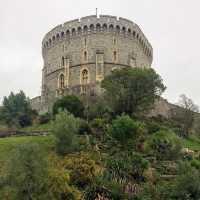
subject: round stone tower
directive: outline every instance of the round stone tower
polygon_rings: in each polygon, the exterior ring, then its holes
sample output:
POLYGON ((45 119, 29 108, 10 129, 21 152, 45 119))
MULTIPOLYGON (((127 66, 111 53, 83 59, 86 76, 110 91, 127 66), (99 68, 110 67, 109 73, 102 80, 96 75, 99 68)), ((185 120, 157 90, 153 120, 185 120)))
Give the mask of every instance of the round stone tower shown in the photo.
POLYGON ((57 97, 67 94, 75 94, 82 95, 86 94, 93 95, 97 94, 101 92, 100 83, 111 71, 117 68, 130 67, 150 67, 153 59, 153 50, 151 45, 139 27, 133 22, 123 18, 118 18, 113 16, 101 15, 98 17, 94 15, 70 21, 56 27, 46 34, 42 43, 42 51, 44 62, 42 81, 42 85, 41 106, 42 110, 48 110, 57 97))

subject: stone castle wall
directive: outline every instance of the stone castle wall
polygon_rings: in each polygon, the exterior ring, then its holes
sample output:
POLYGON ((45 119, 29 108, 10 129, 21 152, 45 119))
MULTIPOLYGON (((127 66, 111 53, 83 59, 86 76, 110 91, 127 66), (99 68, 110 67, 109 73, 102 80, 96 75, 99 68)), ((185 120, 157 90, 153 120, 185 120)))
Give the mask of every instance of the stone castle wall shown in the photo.
POLYGON ((150 67, 153 59, 153 51, 152 47, 138 25, 131 21, 123 18, 119 18, 112 16, 103 15, 99 16, 90 16, 70 21, 56 27, 48 33, 45 36, 42 43, 42 53, 44 61, 42 87, 41 104, 42 109, 47 111, 52 105, 56 98, 63 94, 72 93, 80 94, 85 92, 84 86, 85 88, 87 85, 87 91, 91 94, 100 92, 99 82, 114 69, 125 67, 150 67), (62 83, 63 76, 64 78, 62 83))

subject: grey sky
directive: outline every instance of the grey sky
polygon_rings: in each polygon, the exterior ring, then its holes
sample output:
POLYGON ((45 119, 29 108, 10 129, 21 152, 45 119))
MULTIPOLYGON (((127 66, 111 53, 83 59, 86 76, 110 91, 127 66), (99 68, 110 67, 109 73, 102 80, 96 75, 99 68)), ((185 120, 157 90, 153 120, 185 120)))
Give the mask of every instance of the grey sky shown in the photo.
POLYGON ((176 102, 179 95, 184 93, 193 99, 196 103, 200 105, 200 97, 199 93, 200 89, 199 79, 200 69, 200 53, 199 49, 200 45, 200 1, 198 0, 136 0, 46 0, 0 0, 0 103, 2 100, 3 96, 7 96, 11 91, 17 92, 22 88, 29 97, 40 95, 42 61, 41 50, 41 42, 44 35, 53 27, 66 21, 88 15, 95 14, 95 8, 98 7, 100 14, 107 14, 119 16, 130 19, 139 25, 151 43, 154 49, 154 62, 152 66, 161 74, 167 87, 164 97, 172 102, 176 102))

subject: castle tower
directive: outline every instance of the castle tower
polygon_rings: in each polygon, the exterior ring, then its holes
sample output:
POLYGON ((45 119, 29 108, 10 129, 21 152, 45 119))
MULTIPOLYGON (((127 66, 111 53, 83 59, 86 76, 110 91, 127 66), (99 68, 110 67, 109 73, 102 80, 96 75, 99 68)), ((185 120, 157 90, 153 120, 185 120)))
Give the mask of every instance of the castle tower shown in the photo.
POLYGON ((66 23, 59 25, 46 34, 42 43, 42 51, 44 63, 42 81, 41 109, 48 110, 52 105, 57 97, 67 94, 74 94, 83 95, 87 94, 92 95, 97 94, 101 92, 100 83, 111 71, 117 68, 130 67, 151 67, 153 56, 153 51, 152 47, 138 25, 131 21, 123 18, 118 18, 114 16, 101 15, 98 17, 94 15, 66 22, 66 23))

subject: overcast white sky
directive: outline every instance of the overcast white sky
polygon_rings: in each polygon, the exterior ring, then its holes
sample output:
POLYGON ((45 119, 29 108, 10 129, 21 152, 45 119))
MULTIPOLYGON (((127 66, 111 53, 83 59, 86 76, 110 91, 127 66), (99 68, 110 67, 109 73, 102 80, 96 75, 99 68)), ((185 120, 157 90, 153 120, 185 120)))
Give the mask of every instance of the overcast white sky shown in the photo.
POLYGON ((200 87, 199 81, 200 67, 200 0, 97 0, 19 0, 0 0, 0 101, 12 91, 17 92, 21 89, 30 97, 40 95, 41 77, 41 71, 43 63, 41 53, 41 42, 44 35, 53 27, 66 21, 84 16, 95 14, 95 8, 99 8, 99 14, 107 14, 114 15, 130 19, 139 25, 151 43, 154 49, 154 62, 152 66, 162 76, 167 87, 164 97, 172 102, 176 102, 179 95, 184 93, 193 99, 196 104, 200 105, 200 94, 199 96, 200 87))

